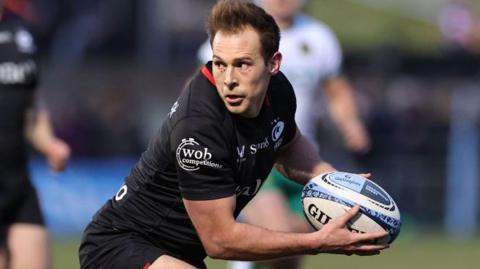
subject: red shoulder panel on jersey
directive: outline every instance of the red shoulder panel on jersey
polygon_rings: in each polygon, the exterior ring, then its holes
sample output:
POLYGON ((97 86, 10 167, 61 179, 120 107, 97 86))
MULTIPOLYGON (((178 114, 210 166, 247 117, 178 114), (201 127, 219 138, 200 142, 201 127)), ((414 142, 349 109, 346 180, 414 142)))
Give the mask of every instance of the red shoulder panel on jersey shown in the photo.
POLYGON ((269 105, 270 107, 270 99, 268 95, 269 94, 267 94, 264 99, 264 105, 268 107, 269 105))
POLYGON ((213 76, 209 69, 205 66, 204 65, 201 69, 201 73, 215 86, 216 84, 213 76))

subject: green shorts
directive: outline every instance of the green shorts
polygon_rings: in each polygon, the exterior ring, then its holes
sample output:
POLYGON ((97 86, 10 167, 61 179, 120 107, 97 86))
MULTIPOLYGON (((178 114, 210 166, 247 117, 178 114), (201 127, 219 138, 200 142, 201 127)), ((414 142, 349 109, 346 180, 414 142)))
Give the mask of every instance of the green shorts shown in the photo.
POLYGON ((262 192, 269 191, 275 191, 281 193, 285 198, 292 213, 299 216, 303 216, 303 210, 301 200, 301 194, 303 189, 302 185, 291 180, 287 178, 275 169, 272 169, 266 181, 260 191, 262 192))

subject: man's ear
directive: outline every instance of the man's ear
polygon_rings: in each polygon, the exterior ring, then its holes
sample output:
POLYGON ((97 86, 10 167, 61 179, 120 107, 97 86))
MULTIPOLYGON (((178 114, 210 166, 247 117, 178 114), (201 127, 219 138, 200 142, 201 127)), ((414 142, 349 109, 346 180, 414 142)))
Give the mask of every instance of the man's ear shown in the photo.
POLYGON ((281 63, 282 59, 282 55, 281 53, 277 51, 271 58, 269 62, 269 70, 271 75, 276 75, 280 70, 281 63))

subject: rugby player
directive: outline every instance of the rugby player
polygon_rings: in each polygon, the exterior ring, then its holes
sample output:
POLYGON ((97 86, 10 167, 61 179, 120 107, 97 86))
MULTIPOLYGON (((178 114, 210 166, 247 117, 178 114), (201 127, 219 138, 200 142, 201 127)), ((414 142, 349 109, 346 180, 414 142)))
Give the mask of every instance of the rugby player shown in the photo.
POLYGON ((38 75, 37 65, 34 58, 35 45, 25 20, 15 14, 14 9, 10 8, 15 1, 7 1, 0 4, 0 268, 21 269, 25 268, 38 269, 46 269, 49 265, 47 234, 36 191, 29 178, 27 163, 27 150, 26 139, 37 150, 46 157, 51 168, 55 171, 63 171, 70 154, 70 149, 68 145, 54 135, 46 108, 38 105, 36 94, 38 75))
POLYGON ((85 230, 79 252, 81 268, 205 268, 204 259, 207 255, 215 259, 240 260, 262 260, 302 254, 333 253, 371 255, 377 254, 389 246, 369 243, 387 234, 383 232, 360 234, 349 232, 345 225, 358 211, 358 207, 353 208, 340 218, 327 224, 321 231, 302 233, 279 232, 235 221, 240 212, 256 194, 274 165, 289 178, 303 184, 316 175, 334 169, 320 159, 315 149, 297 128, 295 121, 296 100, 293 89, 287 78, 279 71, 283 55, 278 52, 280 33, 274 19, 258 6, 241 0, 221 0, 213 7, 208 20, 208 29, 213 51, 213 61, 206 64, 188 83, 170 110, 160 130, 115 196, 97 212, 85 230))
MULTIPOLYGON (((295 117, 299 130, 318 148, 323 156, 336 167, 343 169, 358 169, 354 156, 364 154, 369 151, 370 145, 369 137, 365 127, 360 118, 354 96, 352 87, 341 71, 342 55, 341 47, 333 32, 326 24, 304 14, 300 11, 306 0, 257 0, 253 2, 262 7, 273 16, 281 31, 282 38, 279 50, 282 54, 283 58, 281 71, 286 75, 294 88, 298 106, 295 117)), ((261 191, 245 210, 242 216, 242 221, 280 231, 307 231, 312 228, 305 220, 300 200, 303 186, 285 178, 278 170, 273 169, 261 191)), ((285 268, 292 269, 299 268, 300 260, 296 257, 268 262, 269 268, 281 269, 285 268)), ((206 41, 199 50, 200 61, 205 62, 212 58, 210 44, 206 41)), ((243 262, 230 264, 230 269, 239 269, 252 268, 251 264, 243 262)))

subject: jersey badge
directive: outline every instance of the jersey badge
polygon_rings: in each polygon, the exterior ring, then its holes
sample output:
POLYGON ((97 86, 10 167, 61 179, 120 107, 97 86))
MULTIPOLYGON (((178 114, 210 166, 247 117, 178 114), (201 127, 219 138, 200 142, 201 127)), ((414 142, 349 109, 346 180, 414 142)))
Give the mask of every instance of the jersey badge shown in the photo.
POLYGON ((271 137, 273 142, 274 142, 278 141, 281 136, 282 136, 285 126, 284 122, 279 120, 275 120, 276 123, 272 130, 272 132, 271 137))
POLYGON ((170 118, 171 118, 173 114, 177 111, 178 105, 179 107, 178 101, 175 101, 175 102, 171 108, 170 112, 168 113, 169 117, 170 118))
POLYGON ((277 118, 277 119, 274 120, 273 124, 275 124, 273 128, 272 129, 271 137, 273 142, 274 142, 274 150, 277 150, 281 145, 283 141, 283 132, 285 128, 285 126, 284 122, 277 118))
POLYGON ((311 49, 309 45, 307 44, 309 43, 303 42, 302 42, 301 46, 301 50, 303 55, 307 55, 306 56, 311 54, 311 49))

